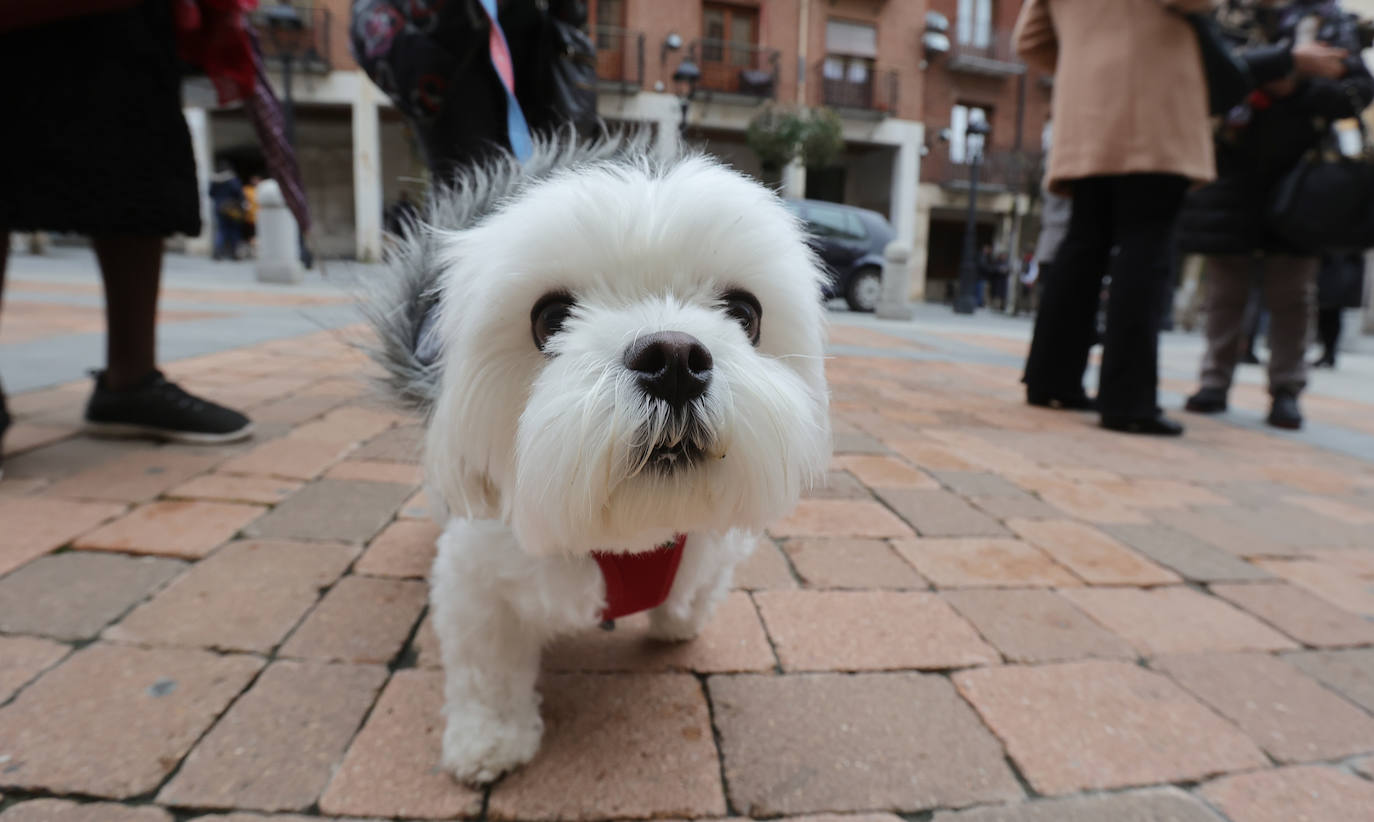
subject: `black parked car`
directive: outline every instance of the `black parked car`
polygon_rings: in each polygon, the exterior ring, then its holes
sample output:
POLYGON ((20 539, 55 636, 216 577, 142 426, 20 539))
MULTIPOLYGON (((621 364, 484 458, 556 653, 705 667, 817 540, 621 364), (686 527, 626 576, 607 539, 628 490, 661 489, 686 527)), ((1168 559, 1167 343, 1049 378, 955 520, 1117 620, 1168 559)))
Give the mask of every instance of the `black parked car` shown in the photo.
POLYGON ((884 248, 896 236, 893 227, 880 213, 860 208, 817 200, 786 200, 787 206, 805 222, 810 235, 810 242, 827 267, 831 279, 826 291, 826 297, 843 297, 852 310, 873 312, 880 295, 884 248))

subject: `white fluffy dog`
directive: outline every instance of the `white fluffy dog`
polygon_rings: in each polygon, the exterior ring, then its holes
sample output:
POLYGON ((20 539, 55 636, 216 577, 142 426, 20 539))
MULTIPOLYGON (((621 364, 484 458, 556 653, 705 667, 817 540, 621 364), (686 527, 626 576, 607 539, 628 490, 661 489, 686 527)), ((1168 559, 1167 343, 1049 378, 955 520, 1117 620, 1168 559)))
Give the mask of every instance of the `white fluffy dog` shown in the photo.
POLYGON ((797 223, 777 197, 753 181, 702 156, 652 159, 641 140, 584 146, 545 144, 523 168, 505 160, 462 177, 432 205, 426 224, 409 233, 395 256, 395 289, 370 305, 393 388, 428 413, 425 465, 429 494, 448 511, 431 578, 431 609, 445 670, 443 765, 463 782, 486 783, 535 756, 543 732, 536 687, 541 647, 549 639, 649 605, 652 637, 682 641, 695 636, 729 588, 733 568, 752 551, 766 523, 789 512, 803 488, 825 472, 831 449, 823 362, 824 322, 820 270, 797 223))

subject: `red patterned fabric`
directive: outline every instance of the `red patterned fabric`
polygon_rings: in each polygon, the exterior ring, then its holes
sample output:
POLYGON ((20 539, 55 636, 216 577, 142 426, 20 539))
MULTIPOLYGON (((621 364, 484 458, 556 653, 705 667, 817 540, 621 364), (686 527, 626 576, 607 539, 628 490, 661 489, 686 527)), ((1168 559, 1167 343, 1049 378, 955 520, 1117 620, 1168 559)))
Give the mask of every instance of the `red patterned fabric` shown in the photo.
POLYGON ((263 65, 256 35, 246 22, 245 14, 257 8, 258 0, 175 0, 178 52, 182 60, 206 72, 215 87, 221 106, 241 100, 259 139, 269 175, 278 182, 287 205, 295 217, 302 233, 309 232, 311 220, 303 182, 294 150, 287 136, 281 106, 270 86, 263 65))
POLYGON ((605 582, 607 604, 602 613, 603 622, 656 607, 664 602, 671 590, 686 542, 686 535, 679 535, 672 541, 646 553, 628 554, 598 552, 593 555, 599 566, 605 582))
POLYGON ((257 0, 177 0, 175 17, 178 34, 178 53, 184 61, 205 71, 215 86, 221 106, 252 96, 256 78, 253 67, 253 50, 244 15, 257 7, 257 0))

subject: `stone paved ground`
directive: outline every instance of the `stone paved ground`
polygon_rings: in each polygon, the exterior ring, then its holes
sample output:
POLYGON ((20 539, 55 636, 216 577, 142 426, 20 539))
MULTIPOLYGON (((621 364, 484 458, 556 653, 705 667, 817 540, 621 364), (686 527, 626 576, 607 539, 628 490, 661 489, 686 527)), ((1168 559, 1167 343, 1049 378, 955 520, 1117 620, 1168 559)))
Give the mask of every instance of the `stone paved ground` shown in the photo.
MULTIPOLYGON (((485 793, 462 789, 436 770, 441 676, 426 613, 424 578, 434 536, 418 488, 416 422, 373 401, 357 378, 367 369, 335 332, 321 331, 174 361, 169 370, 192 389, 252 410, 261 432, 247 445, 218 449, 90 440, 76 433, 86 384, 71 383, 16 395, 0 508, 0 822, 127 822, 478 818, 513 820, 789 818, 963 822, 1355 822, 1374 819, 1374 463, 1357 457, 1374 419, 1374 399, 1357 390, 1313 394, 1311 416, 1345 452, 1220 421, 1191 419, 1186 439, 1166 442, 1104 434, 1084 416, 1025 408, 1014 381, 1026 325, 962 325, 932 312, 912 326, 837 316, 830 367, 837 450, 829 484, 772 529, 703 637, 682 647, 648 643, 642 617, 550 647, 543 684, 548 735, 538 760, 485 793)), ((33 338, 87 328, 90 318, 76 306, 13 322, 33 338)), ((1246 387, 1233 418, 1254 415, 1260 398, 1246 387)))

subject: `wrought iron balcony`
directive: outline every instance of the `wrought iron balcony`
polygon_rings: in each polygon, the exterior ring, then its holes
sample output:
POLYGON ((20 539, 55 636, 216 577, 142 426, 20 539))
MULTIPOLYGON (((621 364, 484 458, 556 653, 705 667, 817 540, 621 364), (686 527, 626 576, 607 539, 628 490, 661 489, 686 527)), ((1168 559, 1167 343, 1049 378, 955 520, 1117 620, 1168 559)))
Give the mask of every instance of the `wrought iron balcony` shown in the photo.
POLYGON ((850 58, 827 58, 814 65, 811 75, 821 91, 821 103, 832 108, 854 112, 866 112, 881 116, 896 116, 899 97, 899 71, 876 68, 872 63, 863 63, 850 58))
POLYGON ((1026 67, 1015 52, 1010 31, 998 30, 990 32, 985 43, 964 43, 952 42, 948 56, 947 69, 951 71, 991 76, 1019 75, 1026 72, 1026 67))
MULTIPOLYGON (((984 151, 979 166, 978 182, 980 190, 996 192, 1029 193, 1039 188, 1044 168, 1044 156, 1042 152, 992 148, 984 151)), ((970 186, 970 163, 951 161, 947 147, 938 147, 921 160, 921 176, 924 181, 937 183, 946 188, 956 190, 967 190, 970 186)))
POLYGON ((692 42, 688 52, 689 57, 698 64, 702 74, 697 89, 708 92, 720 92, 764 99, 775 99, 780 75, 780 50, 746 43, 706 38, 701 38, 692 42))
POLYGON ((274 25, 272 6, 262 5, 249 17, 258 34, 264 61, 270 66, 280 65, 288 56, 293 62, 293 67, 307 72, 326 73, 331 70, 331 33, 333 18, 330 8, 306 3, 291 3, 300 26, 282 25, 278 19, 274 25))
POLYGON ((591 27, 590 33, 597 51, 597 76, 599 81, 607 87, 626 93, 636 92, 642 88, 645 68, 645 33, 614 26, 597 24, 591 27))

